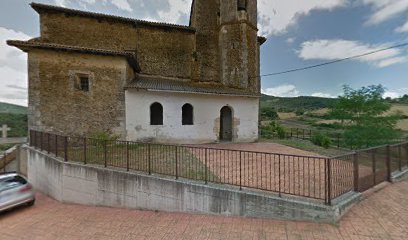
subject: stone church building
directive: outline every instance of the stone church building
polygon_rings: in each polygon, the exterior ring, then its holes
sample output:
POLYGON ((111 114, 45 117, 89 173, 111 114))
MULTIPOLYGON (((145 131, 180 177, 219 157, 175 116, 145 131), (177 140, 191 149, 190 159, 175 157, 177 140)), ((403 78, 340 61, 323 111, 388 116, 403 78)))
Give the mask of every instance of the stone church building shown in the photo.
POLYGON ((29 106, 29 129, 45 131, 67 135, 86 136, 102 132, 120 135, 122 139, 166 143, 199 143, 225 141, 248 142, 257 140, 260 87, 260 47, 267 39, 257 36, 257 0, 193 0, 189 26, 152 22, 34 3, 30 5, 40 16, 40 37, 26 41, 10 40, 6 43, 28 53, 29 106))

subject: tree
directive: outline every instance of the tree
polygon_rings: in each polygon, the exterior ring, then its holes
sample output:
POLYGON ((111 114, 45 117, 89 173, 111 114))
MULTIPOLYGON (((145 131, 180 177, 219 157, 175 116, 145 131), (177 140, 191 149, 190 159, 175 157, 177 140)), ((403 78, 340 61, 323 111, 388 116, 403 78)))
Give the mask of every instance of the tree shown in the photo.
POLYGON ((386 143, 395 138, 398 137, 399 133, 395 128, 399 116, 397 114, 391 115, 384 114, 392 107, 383 97, 385 89, 382 85, 371 85, 373 86, 363 87, 361 89, 355 90, 348 86, 344 86, 344 95, 339 97, 339 101, 331 107, 330 115, 335 119, 341 120, 341 124, 345 130, 345 140, 348 145, 360 148, 364 146, 371 146, 386 143))
POLYGON ((264 120, 275 120, 279 119, 279 118, 278 114, 274 108, 267 106, 261 108, 261 119, 264 120))

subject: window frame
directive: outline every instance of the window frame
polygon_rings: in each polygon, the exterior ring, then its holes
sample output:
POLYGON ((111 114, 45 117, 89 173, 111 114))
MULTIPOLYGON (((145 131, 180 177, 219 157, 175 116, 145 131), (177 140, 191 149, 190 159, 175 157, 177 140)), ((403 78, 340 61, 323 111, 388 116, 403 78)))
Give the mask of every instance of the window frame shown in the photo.
POLYGON ((76 92, 86 94, 90 94, 90 96, 93 92, 93 85, 95 78, 94 73, 89 71, 70 70, 69 72, 70 80, 71 90, 76 92), (81 79, 84 79, 82 78, 87 78, 88 80, 88 91, 83 90, 81 84, 81 79))

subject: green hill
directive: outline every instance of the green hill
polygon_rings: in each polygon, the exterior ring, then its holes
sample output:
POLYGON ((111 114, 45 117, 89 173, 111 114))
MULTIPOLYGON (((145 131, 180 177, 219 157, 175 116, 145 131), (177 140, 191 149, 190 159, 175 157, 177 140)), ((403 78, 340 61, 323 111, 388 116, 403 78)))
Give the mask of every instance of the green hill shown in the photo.
POLYGON ((261 108, 270 107, 274 108, 276 111, 283 112, 294 112, 297 110, 315 110, 328 107, 335 103, 336 103, 337 99, 329 98, 325 98, 306 96, 295 97, 291 98, 283 97, 277 97, 265 95, 261 95, 261 108))
POLYGON ((27 128, 27 107, 20 106, 6 103, 0 103, 0 125, 7 124, 11 129, 8 133, 9 138, 10 137, 23 137, 27 136, 28 129, 27 128))
POLYGON ((6 103, 4 103, 0 102, 0 113, 15 114, 27 114, 27 107, 17 105, 6 103))

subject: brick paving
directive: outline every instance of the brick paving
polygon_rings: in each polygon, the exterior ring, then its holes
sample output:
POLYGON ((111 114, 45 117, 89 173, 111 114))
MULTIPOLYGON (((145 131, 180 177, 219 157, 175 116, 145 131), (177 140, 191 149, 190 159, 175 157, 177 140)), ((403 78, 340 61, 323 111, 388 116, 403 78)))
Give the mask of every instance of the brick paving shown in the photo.
POLYGON ((88 240, 121 239, 199 239, 294 239, 326 239, 343 240, 354 239, 358 240, 369 239, 389 239, 402 240, 408 239, 408 180, 407 177, 404 181, 390 185, 376 192, 371 193, 367 198, 352 208, 337 225, 299 222, 212 216, 119 209, 63 204, 55 201, 41 194, 37 194, 37 204, 30 208, 22 208, 0 215, 0 239, 5 240, 35 240, 84 239, 88 240))

